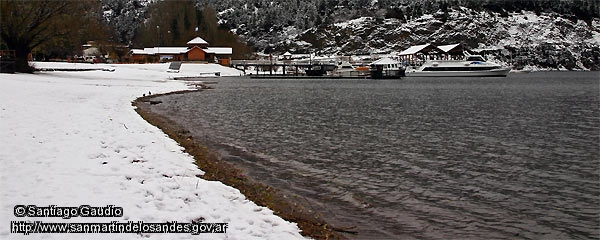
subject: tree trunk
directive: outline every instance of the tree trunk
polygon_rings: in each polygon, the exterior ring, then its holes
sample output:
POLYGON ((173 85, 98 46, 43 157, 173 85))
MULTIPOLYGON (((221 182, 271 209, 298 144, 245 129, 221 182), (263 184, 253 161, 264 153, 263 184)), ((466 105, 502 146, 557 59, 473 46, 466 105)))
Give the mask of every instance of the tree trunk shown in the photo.
POLYGON ((18 46, 14 48, 16 51, 16 60, 15 58, 16 70, 17 72, 28 73, 32 73, 34 69, 34 68, 30 66, 28 61, 28 57, 31 52, 31 48, 30 50, 29 47, 25 46, 18 46))

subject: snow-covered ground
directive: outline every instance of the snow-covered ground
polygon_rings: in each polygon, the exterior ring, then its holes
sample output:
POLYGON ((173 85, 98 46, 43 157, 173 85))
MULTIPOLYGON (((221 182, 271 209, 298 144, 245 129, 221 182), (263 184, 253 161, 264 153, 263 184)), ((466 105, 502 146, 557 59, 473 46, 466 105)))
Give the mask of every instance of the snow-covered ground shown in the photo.
POLYGON ((39 63, 37 67, 62 68, 68 65, 74 68, 108 68, 116 71, 56 72, 42 72, 34 74, 0 74, 0 208, 0 239, 133 239, 140 238, 163 239, 302 239, 297 226, 280 218, 267 208, 261 207, 246 199, 238 190, 218 182, 204 180, 198 177, 203 172, 197 168, 192 157, 182 152, 182 148, 158 129, 143 120, 130 104, 134 99, 148 93, 162 93, 189 88, 183 82, 169 79, 173 76, 195 76, 201 73, 220 72, 222 76, 238 76, 240 71, 211 64, 184 64, 180 73, 167 73, 168 64, 118 65, 55 63, 39 63), (229 223, 225 234, 211 233, 192 235, 187 233, 141 234, 80 234, 34 233, 27 235, 10 232, 11 221, 29 221, 82 223, 87 222, 109 223, 113 221, 126 222, 164 223, 170 221, 185 223, 203 219, 208 223, 229 223), (37 217, 14 217, 15 205, 74 207, 82 205, 101 207, 112 205, 123 208, 123 217, 88 218, 76 217, 70 219, 37 217))

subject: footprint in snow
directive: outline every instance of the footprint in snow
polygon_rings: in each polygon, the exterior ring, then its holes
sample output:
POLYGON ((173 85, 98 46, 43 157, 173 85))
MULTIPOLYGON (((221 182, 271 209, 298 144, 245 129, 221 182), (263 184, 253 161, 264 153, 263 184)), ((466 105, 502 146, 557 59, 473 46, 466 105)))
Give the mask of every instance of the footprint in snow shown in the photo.
POLYGON ((90 159, 94 159, 107 158, 109 157, 103 153, 98 153, 96 154, 92 154, 88 155, 89 160, 90 159))

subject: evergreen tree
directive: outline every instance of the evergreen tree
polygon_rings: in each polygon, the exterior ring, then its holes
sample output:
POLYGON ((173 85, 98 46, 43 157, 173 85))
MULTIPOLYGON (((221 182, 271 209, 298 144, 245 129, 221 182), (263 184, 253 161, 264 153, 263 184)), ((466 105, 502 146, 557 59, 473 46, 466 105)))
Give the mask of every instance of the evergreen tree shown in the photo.
POLYGON ((239 40, 237 36, 230 32, 228 28, 219 26, 215 10, 205 5, 203 6, 197 5, 195 1, 190 0, 188 1, 169 1, 157 2, 150 6, 147 12, 148 16, 148 20, 139 27, 137 35, 135 39, 136 45, 140 47, 151 47, 160 44, 165 44, 173 46, 186 46, 186 43, 193 38, 198 36, 203 38, 213 46, 228 46, 233 48, 233 58, 246 58, 254 51, 239 40), (191 23, 190 19, 195 19, 195 24, 191 23))

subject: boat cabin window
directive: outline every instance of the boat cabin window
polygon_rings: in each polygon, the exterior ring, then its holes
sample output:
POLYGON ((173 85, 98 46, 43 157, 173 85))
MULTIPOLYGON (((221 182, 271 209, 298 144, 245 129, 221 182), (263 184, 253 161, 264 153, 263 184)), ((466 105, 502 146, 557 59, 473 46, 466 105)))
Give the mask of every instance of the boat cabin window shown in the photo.
POLYGON ((467 61, 476 61, 485 62, 485 58, 484 60, 483 57, 479 56, 469 56, 467 59, 467 61))

